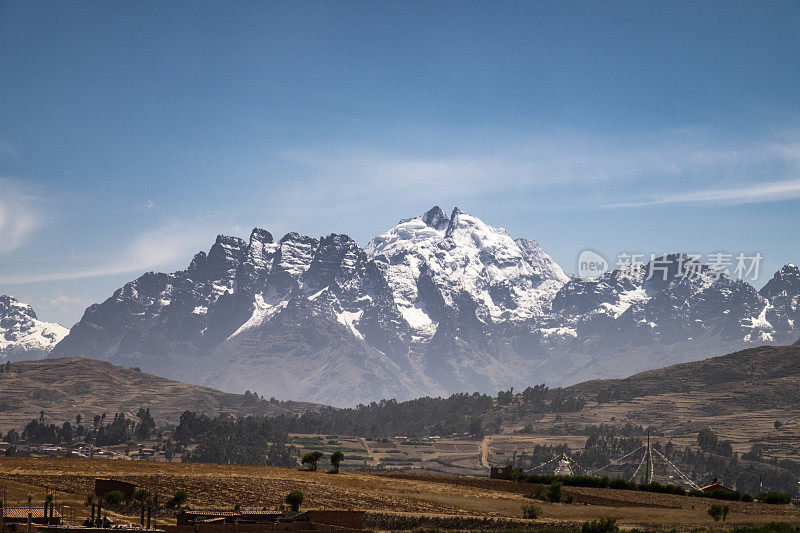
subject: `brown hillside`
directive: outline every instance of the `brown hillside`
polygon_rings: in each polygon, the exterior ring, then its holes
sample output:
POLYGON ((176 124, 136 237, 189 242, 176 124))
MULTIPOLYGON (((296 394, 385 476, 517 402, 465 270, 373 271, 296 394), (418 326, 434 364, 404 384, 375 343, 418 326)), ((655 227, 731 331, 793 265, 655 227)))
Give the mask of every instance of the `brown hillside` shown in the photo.
POLYGON ((800 391, 793 378, 800 378, 800 345, 789 346, 762 346, 700 361, 680 364, 637 374, 624 379, 596 380, 581 383, 567 388, 571 393, 588 397, 610 400, 627 400, 640 397, 680 393, 702 393, 737 390, 754 403, 748 403, 750 408, 760 406, 766 400, 772 408, 775 402, 796 404, 800 391), (778 384, 777 391, 766 384, 778 384))
POLYGON ((526 415, 503 427, 503 435, 492 439, 490 453, 508 454, 536 443, 567 443, 580 450, 587 438, 581 429, 588 425, 605 424, 619 426, 628 422, 646 427, 652 426, 663 432, 664 436, 658 440, 671 440, 680 446, 695 445, 698 431, 708 426, 722 438, 731 440, 735 451, 746 452, 757 442, 769 457, 797 459, 800 449, 800 346, 763 346, 696 362, 685 363, 642 373, 624 379, 598 380, 581 383, 567 388, 569 394, 586 398, 587 404, 581 411, 556 415, 526 415), (775 421, 781 421, 780 429, 774 425, 775 421), (527 424, 525 434, 518 433, 527 424))
POLYGON ((13 428, 20 429, 44 410, 46 421, 59 424, 69 420, 74 424, 75 416, 80 413, 88 423, 94 415, 105 413, 109 416, 121 411, 132 417, 142 407, 150 408, 151 413, 158 423, 176 423, 183 411, 190 410, 211 415, 226 412, 236 415, 273 415, 312 408, 313 404, 289 402, 280 405, 239 394, 231 394, 209 388, 177 382, 138 371, 87 358, 62 358, 11 363, 9 372, 0 372, 0 429, 6 431, 13 428))

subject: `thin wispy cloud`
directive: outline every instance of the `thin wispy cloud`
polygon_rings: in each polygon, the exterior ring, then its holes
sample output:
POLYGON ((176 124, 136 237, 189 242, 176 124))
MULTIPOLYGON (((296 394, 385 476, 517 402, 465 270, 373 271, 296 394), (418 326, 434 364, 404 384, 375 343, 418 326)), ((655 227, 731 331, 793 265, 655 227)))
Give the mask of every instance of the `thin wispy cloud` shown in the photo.
POLYGON ((0 255, 14 250, 23 245, 40 223, 35 204, 37 199, 14 182, 8 179, 0 178, 0 255))
POLYGON ((605 206, 609 208, 630 207, 639 207, 672 204, 718 203, 733 204, 742 204, 794 200, 800 198, 800 179, 791 181, 765 183, 744 187, 711 189, 675 194, 667 194, 647 200, 609 204, 605 206))
POLYGON ((624 137, 609 137, 576 132, 561 132, 533 138, 506 140, 483 144, 449 142, 441 151, 443 155, 416 156, 401 152, 362 146, 340 146, 287 152, 283 154, 311 183, 303 182, 302 193, 316 199, 323 205, 358 197, 360 202, 401 198, 411 201, 423 201, 430 198, 479 196, 499 190, 523 192, 535 190, 550 191, 569 188, 574 201, 623 207, 682 201, 713 201, 727 196, 732 200, 777 201, 800 173, 800 141, 793 137, 767 141, 722 140, 705 131, 688 128, 624 137), (696 195, 683 192, 690 186, 701 192, 696 195))
POLYGON ((208 248, 209 242, 213 242, 216 232, 208 227, 185 222, 173 222, 143 233, 125 245, 121 249, 109 254, 107 260, 93 261, 92 266, 46 272, 9 274, 0 277, 0 285, 20 285, 24 284, 87 279, 122 274, 139 274, 162 267, 174 265, 186 265, 197 251, 208 248))

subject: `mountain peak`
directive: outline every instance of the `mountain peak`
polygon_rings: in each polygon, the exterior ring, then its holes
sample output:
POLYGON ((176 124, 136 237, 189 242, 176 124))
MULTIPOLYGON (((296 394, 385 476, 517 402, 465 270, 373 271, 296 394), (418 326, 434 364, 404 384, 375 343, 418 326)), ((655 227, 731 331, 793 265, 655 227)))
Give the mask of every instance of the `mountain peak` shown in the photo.
POLYGON ((438 205, 432 208, 422 215, 421 217, 427 226, 440 229, 448 224, 449 220, 447 216, 438 205))
POLYGON ((67 335, 68 330, 59 324, 46 322, 39 320, 33 308, 28 304, 24 303, 9 295, 0 295, 0 361, 8 359, 16 360, 25 359, 36 359, 44 357, 59 341, 67 335))
POLYGON ((260 228, 254 228, 251 233, 250 238, 250 242, 251 244, 255 241, 266 244, 270 244, 273 243, 273 238, 272 234, 268 231, 260 228))

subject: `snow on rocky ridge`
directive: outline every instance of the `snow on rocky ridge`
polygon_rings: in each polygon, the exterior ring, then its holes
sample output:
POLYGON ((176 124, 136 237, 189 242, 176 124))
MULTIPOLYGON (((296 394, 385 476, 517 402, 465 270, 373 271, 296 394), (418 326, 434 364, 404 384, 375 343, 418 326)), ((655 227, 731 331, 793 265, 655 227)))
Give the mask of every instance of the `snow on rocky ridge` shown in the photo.
POLYGON ((37 359, 45 357, 48 352, 69 333, 68 329, 56 323, 45 322, 38 319, 35 312, 30 305, 20 302, 13 297, 6 295, 0 295, 0 362, 28 359, 37 359))
MULTIPOLYGON (((756 343, 796 341, 800 271, 788 264, 759 293, 750 285, 714 275, 707 266, 698 266, 698 276, 646 279, 644 266, 612 271, 595 281, 569 277, 535 241, 513 237, 456 208, 448 215, 436 206, 420 216, 404 220, 361 247, 346 235, 334 234, 319 239, 291 232, 276 242, 267 230, 255 229, 248 240, 220 235, 208 253, 198 252, 186 270, 170 273, 148 273, 118 289, 107 301, 89 307, 67 337, 54 348, 52 356, 85 355, 143 369, 152 373, 236 392, 248 389, 270 396, 345 405, 393 397, 400 399, 467 391, 489 392, 544 382, 554 385, 590 378, 619 376, 680 361, 699 359, 756 343)), ((686 263, 686 255, 676 254, 661 258, 673 273, 686 263)))

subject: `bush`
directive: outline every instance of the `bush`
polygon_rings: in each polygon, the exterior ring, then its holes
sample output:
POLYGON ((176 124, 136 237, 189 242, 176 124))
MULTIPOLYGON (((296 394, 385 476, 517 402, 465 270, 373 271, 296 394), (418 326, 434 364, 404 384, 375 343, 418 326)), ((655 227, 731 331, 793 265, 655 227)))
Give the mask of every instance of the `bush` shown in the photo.
POLYGON ((707 511, 709 515, 715 520, 713 521, 718 521, 721 519, 725 520, 729 511, 729 506, 727 505, 724 506, 720 504, 713 504, 707 511))
POLYGON ((292 512, 298 512, 304 498, 303 493, 299 491, 292 491, 285 497, 285 502, 290 505, 292 512))
POLYGON ((563 483, 559 481, 554 481, 549 487, 547 492, 547 496, 550 502, 556 503, 561 502, 563 497, 563 493, 562 486, 563 488, 563 483))
POLYGON ((581 533, 615 533, 619 532, 619 528, 616 524, 616 518, 602 518, 596 521, 586 522, 582 525, 581 533))
POLYGON ((791 503, 791 497, 789 494, 778 492, 765 492, 758 495, 756 499, 760 502, 764 503, 773 504, 786 504, 791 503))
POLYGON ((770 522, 758 527, 753 527, 737 528, 733 530, 733 533, 799 533, 800 529, 787 523, 779 522, 770 522))
POLYGON ((628 481, 624 479, 618 478, 614 478, 609 481, 608 487, 613 489, 630 490, 635 490, 638 483, 628 481))
POLYGON ((106 494, 104 498, 107 505, 119 505, 125 500, 125 496, 123 492, 119 491, 111 491, 106 494))
POLYGON ((541 513, 541 509, 533 504, 523 508, 523 517, 527 519, 535 519, 539 517, 541 513))
POLYGON ((172 499, 167 503, 168 507, 179 507, 185 503, 188 499, 188 492, 184 489, 178 489, 175 493, 172 499))
POLYGON ((709 498, 721 500, 734 501, 742 501, 746 495, 738 491, 727 491, 723 490, 703 491, 695 489, 690 491, 688 496, 709 498))

